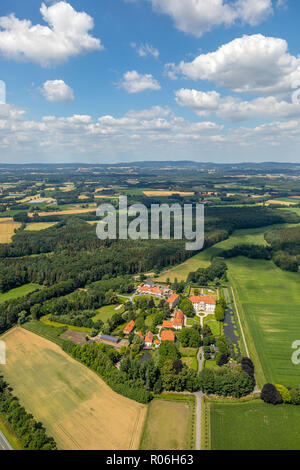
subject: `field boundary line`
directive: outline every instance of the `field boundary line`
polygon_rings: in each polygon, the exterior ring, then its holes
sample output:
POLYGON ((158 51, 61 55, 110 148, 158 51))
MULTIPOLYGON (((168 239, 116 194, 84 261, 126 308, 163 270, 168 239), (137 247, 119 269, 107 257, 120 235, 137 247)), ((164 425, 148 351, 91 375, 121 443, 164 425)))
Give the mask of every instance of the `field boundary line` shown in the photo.
POLYGON ((201 399, 202 407, 201 405, 202 410, 201 423, 201 438, 200 447, 202 451, 207 450, 205 451, 211 450, 211 439, 210 418, 210 405, 206 398, 203 396, 201 399))
POLYGON ((234 291, 231 285, 231 289, 233 297, 235 308, 239 324, 242 336, 242 337, 247 355, 249 358, 250 356, 250 355, 249 351, 245 337, 243 326, 241 322, 241 321, 238 308, 237 305, 235 296, 234 291))
MULTIPOLYGON (((136 436, 136 431, 138 431, 139 423, 141 422, 143 411, 143 409, 141 409, 136 418, 135 423, 133 427, 133 431, 131 436, 129 446, 129 450, 135 450, 134 447, 134 440, 136 436)), ((139 445, 136 447, 139 448, 139 445)), ((146 415, 145 418, 146 420, 146 415)), ((142 432, 141 433, 142 435, 142 432)))
POLYGON ((150 412, 150 407, 151 403, 157 398, 155 398, 145 406, 147 406, 147 409, 144 422, 143 424, 143 428, 141 433, 140 440, 138 448, 138 450, 143 450, 142 447, 145 438, 147 425, 150 412))
MULTIPOLYGON (((250 349, 253 355, 254 364, 256 369, 255 374, 258 378, 259 385, 262 386, 266 381, 264 371, 261 364, 260 359, 255 346, 255 343, 252 337, 251 331, 248 324, 243 308, 242 304, 239 299, 237 303, 235 294, 232 285, 235 286, 232 276, 230 276, 231 284, 231 290, 233 297, 236 312, 244 343, 247 354, 250 359, 250 349), (240 312, 243 318, 244 326, 242 323, 240 317, 240 312), (246 340, 246 336, 250 342, 248 348, 246 340), (240 307, 240 311, 237 306, 238 302, 241 308, 240 307)), ((237 296, 238 299, 238 293, 237 296)))

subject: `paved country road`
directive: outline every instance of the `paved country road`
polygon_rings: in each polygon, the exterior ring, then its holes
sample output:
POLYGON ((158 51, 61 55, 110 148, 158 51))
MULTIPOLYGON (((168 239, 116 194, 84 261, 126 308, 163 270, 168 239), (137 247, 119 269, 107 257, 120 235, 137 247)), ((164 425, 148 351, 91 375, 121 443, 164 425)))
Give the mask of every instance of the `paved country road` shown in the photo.
POLYGON ((3 450, 12 450, 12 448, 7 440, 4 435, 0 432, 0 451, 3 450))

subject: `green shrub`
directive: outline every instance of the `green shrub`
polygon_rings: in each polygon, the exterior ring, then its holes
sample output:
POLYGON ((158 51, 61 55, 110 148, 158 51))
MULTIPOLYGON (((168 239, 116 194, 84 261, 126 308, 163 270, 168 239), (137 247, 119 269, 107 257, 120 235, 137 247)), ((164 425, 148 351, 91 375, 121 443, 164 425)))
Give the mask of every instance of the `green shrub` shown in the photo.
POLYGON ((300 390, 298 389, 294 389, 294 388, 290 390, 291 399, 291 403, 294 405, 300 405, 300 390))
POLYGON ((276 384, 275 386, 277 390, 280 394, 284 403, 291 403, 291 394, 289 390, 284 386, 279 384, 276 384))

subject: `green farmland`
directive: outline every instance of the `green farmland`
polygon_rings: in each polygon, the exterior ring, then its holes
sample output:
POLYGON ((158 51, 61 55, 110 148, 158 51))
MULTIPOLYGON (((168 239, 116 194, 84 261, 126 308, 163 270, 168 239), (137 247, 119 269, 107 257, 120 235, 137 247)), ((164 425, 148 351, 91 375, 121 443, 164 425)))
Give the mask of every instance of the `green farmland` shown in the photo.
POLYGON ((266 404, 260 400, 232 402, 221 400, 209 400, 206 406, 209 406, 210 412, 211 446, 211 450, 298 450, 300 446, 299 428, 300 412, 300 406, 291 406, 281 405, 277 406, 266 404))
POLYGON ((165 282, 169 277, 172 282, 177 277, 178 281, 186 280, 189 272, 194 271, 200 268, 205 268, 210 264, 210 260, 220 252, 225 249, 229 249, 238 244, 245 243, 251 243, 261 245, 265 245, 264 234, 270 227, 271 226, 265 227, 252 229, 238 230, 233 233, 230 238, 219 243, 201 252, 180 265, 165 271, 158 277, 157 281, 165 282))
POLYGON ((300 273, 292 273, 283 271, 275 266, 272 261, 253 260, 240 257, 227 260, 229 271, 229 277, 237 294, 239 311, 245 332, 248 346, 257 367, 259 382, 263 383, 267 381, 275 383, 282 383, 287 386, 300 385, 299 374, 299 366, 294 365, 291 360, 292 352, 292 343, 299 338, 300 318, 300 273))

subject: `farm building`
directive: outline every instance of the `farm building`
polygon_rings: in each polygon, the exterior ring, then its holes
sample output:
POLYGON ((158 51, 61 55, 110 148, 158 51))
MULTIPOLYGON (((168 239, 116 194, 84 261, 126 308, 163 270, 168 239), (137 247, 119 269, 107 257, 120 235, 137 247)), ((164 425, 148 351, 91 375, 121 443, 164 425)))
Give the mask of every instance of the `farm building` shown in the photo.
POLYGON ((146 334, 145 339, 145 346, 149 348, 152 347, 153 339, 154 336, 152 332, 150 331, 146 334))
POLYGON ((124 335, 128 335, 134 330, 135 326, 135 323, 132 319, 124 329, 123 331, 124 335))
POLYGON ((178 308, 175 312, 173 320, 164 320, 162 326, 164 328, 173 328, 177 330, 181 330, 183 328, 184 324, 184 317, 183 312, 179 309, 178 308))
POLYGON ((161 341, 170 341, 175 342, 175 337, 174 333, 170 330, 163 330, 161 334, 161 341))
POLYGON ((169 302, 169 307, 172 308, 176 307, 177 303, 178 305, 179 298, 178 294, 174 293, 167 299, 168 304, 169 302))
POLYGON ((108 335, 102 335, 100 338, 101 342, 109 343, 110 344, 115 345, 119 343, 120 342, 120 338, 115 337, 108 335))
POLYGON ((212 314, 215 310, 216 306, 216 299, 206 296, 194 296, 190 297, 190 299, 191 303, 192 302, 194 310, 197 313, 201 311, 212 312, 212 314))
POLYGON ((173 328, 177 330, 181 330, 183 328, 184 324, 184 317, 183 312, 179 309, 178 308, 175 312, 173 323, 173 328))
POLYGON ((138 293, 148 295, 153 295, 158 296, 160 297, 164 295, 164 291, 162 289, 155 287, 149 287, 144 285, 140 285, 137 289, 138 293))

